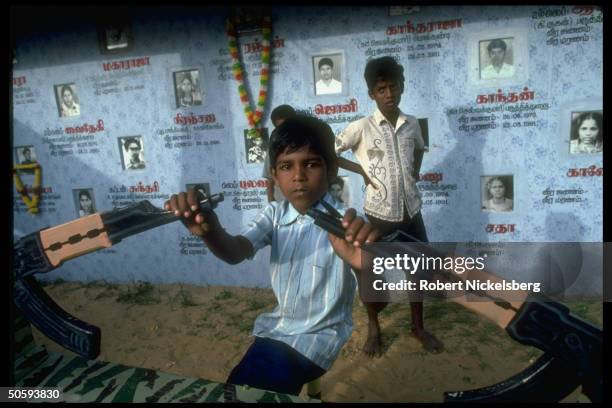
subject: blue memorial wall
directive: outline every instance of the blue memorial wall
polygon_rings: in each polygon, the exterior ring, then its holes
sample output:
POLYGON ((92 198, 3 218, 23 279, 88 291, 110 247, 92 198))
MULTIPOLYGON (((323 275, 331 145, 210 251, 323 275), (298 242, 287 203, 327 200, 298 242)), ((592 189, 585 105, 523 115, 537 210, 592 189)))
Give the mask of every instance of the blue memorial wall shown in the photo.
MULTIPOLYGON (((369 97, 363 73, 367 60, 389 54, 405 66, 405 89, 400 106, 403 111, 419 118, 427 146, 418 184, 423 200, 423 216, 431 242, 601 242, 603 237, 603 150, 599 141, 594 148, 580 148, 578 136, 581 123, 596 124, 602 141, 603 91, 603 13, 597 7, 565 6, 270 7, 272 31, 268 94, 262 127, 273 130, 268 113, 282 103, 325 120, 337 134, 354 120, 370 115, 377 106, 369 97), (314 87, 320 76, 317 64, 324 56, 333 60, 333 78, 342 83, 339 92, 322 94, 314 87), (491 75, 489 46, 500 42, 505 43, 504 69, 491 75), (487 208, 491 183, 503 183, 508 204, 505 208, 487 208)), ((36 160, 42 168, 40 213, 31 215, 19 194, 14 195, 14 237, 73 220, 90 211, 103 212, 144 199, 159 207, 173 194, 197 183, 212 193, 226 194, 216 212, 229 233, 238 233, 266 204, 266 181, 262 176, 262 158, 252 152, 253 142, 246 134, 248 123, 232 71, 226 31, 226 14, 222 8, 142 8, 136 9, 119 23, 102 26, 85 14, 72 25, 62 25, 16 38, 13 71, 13 157, 15 164, 36 160), (69 107, 62 106, 70 95, 75 102, 69 107)), ((67 262, 42 279, 172 282, 206 285, 269 286, 268 268, 269 248, 259 252, 254 259, 231 267, 215 257, 177 221, 126 239, 118 245, 67 262)), ((258 99, 262 32, 252 31, 239 35, 239 46, 251 100, 258 99)), ((364 190, 362 177, 340 170, 345 182, 343 196, 348 206, 362 210, 364 190)), ((34 187, 34 173, 19 172, 28 192, 34 187)), ((356 161, 350 152, 343 156, 356 161)))

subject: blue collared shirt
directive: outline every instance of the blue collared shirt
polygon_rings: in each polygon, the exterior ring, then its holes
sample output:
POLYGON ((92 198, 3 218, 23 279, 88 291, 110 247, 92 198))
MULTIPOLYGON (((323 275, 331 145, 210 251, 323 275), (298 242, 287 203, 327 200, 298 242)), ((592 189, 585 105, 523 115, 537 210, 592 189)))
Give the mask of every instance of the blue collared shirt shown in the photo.
MULTIPOLYGON (((261 314, 255 321, 252 335, 270 338, 284 342, 325 370, 329 370, 352 331, 352 305, 356 290, 356 279, 348 264, 335 254, 325 230, 315 225, 311 216, 301 214, 286 200, 270 203, 248 225, 242 234, 251 242, 255 251, 271 244, 270 266, 271 286, 279 304, 273 312, 261 314)), ((343 213, 342 207, 327 193, 323 198, 343 213)), ((324 210, 320 203, 315 208, 324 210)))

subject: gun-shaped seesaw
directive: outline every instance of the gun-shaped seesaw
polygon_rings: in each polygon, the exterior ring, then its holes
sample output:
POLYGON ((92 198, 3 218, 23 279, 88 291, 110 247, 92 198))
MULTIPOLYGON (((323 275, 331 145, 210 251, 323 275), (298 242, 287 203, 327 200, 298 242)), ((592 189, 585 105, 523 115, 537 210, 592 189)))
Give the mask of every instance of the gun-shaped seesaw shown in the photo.
MULTIPOLYGON (((543 349, 546 353, 525 370, 497 384, 480 389, 445 393, 445 401, 559 401, 582 384, 582 392, 594 402, 601 402, 603 390, 602 363, 602 330, 572 315, 565 305, 540 298, 530 297, 521 302, 511 302, 495 299, 491 302, 472 302, 459 298, 450 299, 498 323, 514 340, 543 349)), ((33 274, 50 272, 67 260, 117 244, 125 238, 180 219, 172 212, 157 208, 146 200, 107 212, 93 214, 58 226, 31 233, 16 242, 13 266, 13 301, 26 318, 45 335, 60 345, 86 358, 93 359, 99 355, 101 333, 99 328, 82 321, 66 312, 49 297, 34 278, 33 274)), ((329 214, 313 209, 308 212, 318 226, 340 237, 345 235, 337 211, 323 202, 329 214)), ((212 211, 223 198, 222 193, 209 196, 200 196, 200 212, 212 211)), ((383 238, 380 242, 419 242, 415 239, 398 231, 383 238)), ((380 246, 366 245, 364 249, 380 256, 390 256, 380 246)), ((436 250, 424 243, 419 243, 418 252, 437 256, 436 250)), ((481 292, 475 295, 490 297, 487 293, 481 292)), ((449 273, 445 278, 457 279, 449 273)))
MULTIPOLYGON (((100 351, 100 329, 81 320, 67 313, 48 296, 32 275, 51 271, 67 260, 117 244, 125 238, 180 219, 171 212, 154 207, 149 201, 145 200, 125 207, 106 212, 92 214, 64 224, 32 233, 18 240, 15 246, 13 269, 13 300, 16 306, 31 323, 45 335, 60 345, 86 358, 96 358, 100 351)), ((222 193, 209 196, 200 196, 200 212, 205 213, 213 210, 223 198, 222 193)))

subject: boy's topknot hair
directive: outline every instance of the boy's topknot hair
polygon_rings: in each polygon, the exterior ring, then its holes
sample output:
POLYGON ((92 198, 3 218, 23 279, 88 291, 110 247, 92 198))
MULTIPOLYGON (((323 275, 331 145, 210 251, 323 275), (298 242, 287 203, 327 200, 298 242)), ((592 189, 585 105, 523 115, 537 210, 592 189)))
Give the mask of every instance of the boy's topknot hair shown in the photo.
POLYGON ((403 90, 404 86, 404 69, 391 55, 370 60, 365 67, 364 76, 369 91, 372 91, 378 80, 385 80, 397 82, 403 90))
POLYGON ((295 109, 291 106, 287 104, 283 104, 283 105, 278 106, 272 110, 270 117, 273 123, 279 119, 286 119, 290 117, 295 115, 296 113, 295 109))
POLYGON ((278 127, 272 132, 269 147, 270 167, 275 168, 278 156, 285 152, 290 153, 298 150, 305 146, 309 146, 314 151, 321 155, 327 165, 328 180, 336 175, 338 169, 337 162, 337 158, 334 147, 335 136, 329 125, 317 118, 299 113, 297 114, 287 119, 278 127))

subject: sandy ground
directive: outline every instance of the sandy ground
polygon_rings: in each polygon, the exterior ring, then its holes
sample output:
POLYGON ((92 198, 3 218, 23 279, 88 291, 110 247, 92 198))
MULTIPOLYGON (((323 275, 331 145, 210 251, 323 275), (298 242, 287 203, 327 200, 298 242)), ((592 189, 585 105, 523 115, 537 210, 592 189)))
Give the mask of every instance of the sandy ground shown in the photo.
MULTIPOLYGON (((153 285, 146 283, 123 285, 103 283, 57 282, 45 285, 46 292, 68 312, 85 321, 100 327, 102 331, 101 360, 142 367, 188 376, 224 382, 231 369, 237 364, 252 341, 250 334, 255 317, 262 312, 271 311, 276 303, 271 290, 233 287, 205 287, 175 284, 153 285)), ((356 299, 353 311, 354 331, 331 370, 324 375, 321 382, 323 400, 337 402, 443 402, 443 392, 472 389, 493 384, 519 372, 540 356, 542 351, 516 343, 501 329, 458 305, 438 300, 425 301, 425 325, 445 344, 445 352, 435 355, 424 352, 419 342, 408 334, 410 319, 409 304, 393 303, 380 314, 385 352, 381 358, 369 358, 360 351, 367 334, 367 315, 360 301, 356 299)), ((601 327, 603 304, 599 303, 569 305, 574 312, 601 327)), ((34 330, 35 341, 53 351, 70 353, 34 330)), ((578 390, 564 400, 570 402, 588 402, 578 390)))

